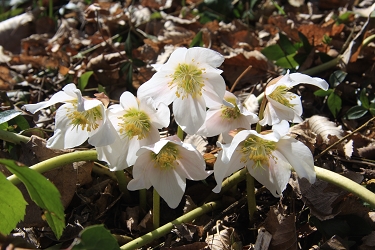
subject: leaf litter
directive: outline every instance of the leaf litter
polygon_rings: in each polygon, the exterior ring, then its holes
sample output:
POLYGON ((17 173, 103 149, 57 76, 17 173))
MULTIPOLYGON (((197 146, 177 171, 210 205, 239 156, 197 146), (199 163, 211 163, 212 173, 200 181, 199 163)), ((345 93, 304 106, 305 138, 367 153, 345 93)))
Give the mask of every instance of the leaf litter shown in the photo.
MULTIPOLYGON (((304 122, 292 127, 291 132, 297 139, 305 143, 314 154, 317 165, 342 174, 375 191, 374 153, 374 122, 366 123, 372 117, 371 109, 358 119, 348 119, 347 112, 352 106, 361 105, 360 92, 364 87, 369 100, 373 103, 375 53, 373 40, 365 40, 374 36, 373 13, 375 5, 370 1, 319 1, 302 4, 298 1, 282 1, 283 14, 271 1, 263 0, 249 6, 249 1, 223 1, 228 8, 224 9, 213 1, 185 1, 184 5, 174 1, 145 1, 99 2, 89 5, 83 1, 66 3, 54 1, 58 16, 47 16, 47 5, 0 23, 0 37, 18 36, 1 40, 0 90, 8 95, 1 95, 1 111, 15 110, 20 111, 23 104, 47 100, 67 83, 75 82, 88 97, 104 90, 112 103, 118 102, 119 95, 125 90, 133 92, 153 75, 151 64, 165 62, 174 49, 181 46, 204 46, 215 50, 226 56, 222 68, 228 89, 234 88, 234 92, 252 106, 250 96, 261 94, 268 80, 282 74, 284 68, 297 68, 301 72, 322 64, 342 54, 342 61, 330 69, 314 74, 327 80, 339 67, 347 74, 344 80, 330 87, 335 95, 335 114, 326 106, 333 98, 312 95, 315 90, 307 85, 295 89, 302 98, 305 111, 304 122), (91 72, 82 83, 81 75, 91 72)), ((216 197, 224 202, 226 209, 203 216, 192 223, 176 226, 167 236, 152 243, 149 247, 185 249, 372 249, 375 244, 375 212, 355 196, 319 179, 312 186, 292 175, 283 199, 276 199, 258 183, 256 194, 258 210, 254 221, 249 223, 246 204, 240 201, 245 195, 245 185, 240 183, 225 195, 216 197)), ((124 200, 112 174, 103 173, 101 163, 81 163, 66 166, 46 175, 58 188, 62 196, 67 224, 59 243, 44 223, 37 206, 34 212, 27 212, 26 217, 12 234, 37 248, 46 248, 60 243, 62 248, 67 248, 93 225, 103 224, 122 244, 151 230, 151 210, 144 211, 138 206, 136 194, 133 201, 124 200)), ((11 149, 7 143, 2 145, 1 157, 18 160, 28 165, 64 152, 47 152, 40 137, 48 137, 54 127, 53 120, 57 107, 52 107, 32 117, 24 112, 22 116, 29 122, 30 129, 21 129, 7 121, 15 130, 33 138, 29 143, 11 149)), ((186 198, 175 211, 162 203, 162 223, 167 223, 205 201, 214 185, 214 179, 209 177, 205 183, 187 183, 186 198)), ((216 138, 193 137, 205 157, 208 166, 212 168, 217 151, 216 138)), ((16 244, 14 238, 9 237, 0 244, 16 244)), ((172 126, 166 133, 174 134, 177 128, 172 126)), ((149 190, 146 197, 151 205, 151 194, 149 190)))

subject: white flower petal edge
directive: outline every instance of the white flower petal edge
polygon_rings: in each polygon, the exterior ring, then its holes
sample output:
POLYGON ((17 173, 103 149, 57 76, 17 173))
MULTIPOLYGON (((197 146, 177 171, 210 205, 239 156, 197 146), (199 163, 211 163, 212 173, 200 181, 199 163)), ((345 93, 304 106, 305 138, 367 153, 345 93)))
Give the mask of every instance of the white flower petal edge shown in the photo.
POLYGON ((111 124, 116 132, 117 139, 113 145, 107 145, 103 147, 97 147, 98 155, 98 159, 101 160, 106 161, 112 171, 124 169, 133 165, 138 157, 137 152, 141 147, 152 144, 158 141, 160 137, 158 129, 168 126, 170 121, 170 111, 167 105, 163 103, 156 105, 154 101, 151 97, 145 97, 141 99, 137 99, 131 92, 124 92, 120 98, 120 104, 110 106, 108 110, 108 120, 111 124))
POLYGON ((220 192, 222 180, 245 165, 250 173, 255 179, 268 188, 275 197, 279 197, 285 189, 290 177, 291 170, 294 169, 301 178, 305 178, 311 183, 315 182, 316 176, 314 169, 314 163, 312 154, 308 148, 302 143, 286 135, 289 128, 287 121, 282 121, 281 123, 273 126, 273 132, 266 134, 259 134, 255 131, 249 130, 240 131, 234 138, 230 145, 225 145, 217 144, 224 149, 220 153, 214 167, 215 180, 217 181, 217 185, 213 191, 220 192))
POLYGON ((258 123, 263 126, 267 124, 272 125, 279 123, 281 120, 285 120, 296 123, 303 121, 301 117, 303 110, 301 101, 299 96, 287 91, 291 88, 299 84, 303 83, 313 85, 325 90, 327 90, 329 86, 327 82, 321 78, 313 77, 299 73, 295 73, 289 74, 289 70, 286 75, 272 80, 266 88, 265 93, 268 102, 264 111, 264 115, 263 119, 258 123))
POLYGON ((139 99, 149 96, 154 99, 157 105, 162 102, 169 106, 173 101, 173 108, 176 122, 183 130, 189 134, 194 134, 201 127, 205 120, 206 112, 205 114, 206 107, 210 107, 218 102, 222 103, 225 91, 225 82, 221 75, 222 71, 216 68, 224 61, 224 57, 218 53, 212 50, 204 48, 177 48, 171 55, 168 61, 162 65, 153 65, 157 71, 151 79, 140 86, 137 93, 139 99))
POLYGON ((192 145, 181 142, 177 136, 172 136, 161 140, 152 145, 144 146, 137 153, 138 157, 133 168, 133 177, 135 178, 128 183, 128 190, 134 190, 148 188, 152 185, 158 193, 166 202, 171 208, 176 208, 182 199, 186 186, 186 179, 197 180, 203 180, 212 173, 209 171, 205 171, 205 162, 203 158, 192 145))

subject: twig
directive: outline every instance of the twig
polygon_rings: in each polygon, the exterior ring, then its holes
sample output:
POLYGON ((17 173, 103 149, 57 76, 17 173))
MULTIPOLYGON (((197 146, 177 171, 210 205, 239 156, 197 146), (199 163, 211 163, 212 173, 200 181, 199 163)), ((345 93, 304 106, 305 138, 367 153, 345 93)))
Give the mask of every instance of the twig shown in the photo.
POLYGON ((230 90, 231 93, 232 91, 233 93, 234 89, 240 80, 251 70, 252 66, 253 65, 249 65, 241 74, 236 80, 232 86, 230 90))

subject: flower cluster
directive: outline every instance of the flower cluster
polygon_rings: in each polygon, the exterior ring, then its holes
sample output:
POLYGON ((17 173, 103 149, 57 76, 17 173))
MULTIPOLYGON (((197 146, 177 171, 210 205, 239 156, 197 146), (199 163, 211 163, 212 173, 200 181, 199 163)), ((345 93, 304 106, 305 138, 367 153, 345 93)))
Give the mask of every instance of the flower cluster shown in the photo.
POLYGON ((33 113, 57 103, 63 103, 56 111, 54 135, 47 141, 47 147, 59 149, 72 148, 80 145, 87 140, 91 145, 95 146, 98 153, 98 159, 107 162, 110 169, 114 171, 133 166, 133 180, 128 183, 128 190, 147 189, 153 186, 171 208, 177 207, 185 191, 186 179, 195 180, 203 180, 212 173, 205 170, 206 165, 202 156, 193 145, 182 142, 176 135, 161 139, 158 130, 169 126, 171 114, 168 106, 172 105, 174 120, 181 129, 188 134, 196 134, 210 137, 223 134, 223 142, 218 144, 222 149, 214 166, 214 173, 217 184, 213 191, 218 193, 221 189, 221 183, 225 177, 246 166, 250 174, 269 189, 274 196, 281 196, 293 169, 301 176, 313 183, 315 179, 312 154, 304 144, 288 136, 289 122, 301 122, 302 108, 300 97, 288 91, 299 83, 307 83, 324 89, 328 89, 328 84, 320 78, 313 78, 299 73, 287 74, 270 82, 265 90, 266 106, 261 120, 241 103, 234 94, 227 91, 219 66, 223 63, 224 57, 215 51, 204 48, 177 48, 166 63, 152 65, 156 71, 150 80, 141 85, 137 92, 137 97, 127 91, 121 95, 119 104, 108 106, 103 100, 84 97, 74 84, 68 84, 59 92, 52 96, 50 100, 36 104, 25 105, 26 109, 33 113), (261 126, 272 125, 272 131, 252 131, 252 125, 258 122, 261 126))

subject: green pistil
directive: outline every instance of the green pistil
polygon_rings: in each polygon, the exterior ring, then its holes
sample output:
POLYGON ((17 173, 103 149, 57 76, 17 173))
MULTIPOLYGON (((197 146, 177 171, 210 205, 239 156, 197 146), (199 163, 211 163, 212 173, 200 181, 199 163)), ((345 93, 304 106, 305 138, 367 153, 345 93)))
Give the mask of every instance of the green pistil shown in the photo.
POLYGON ((71 124, 75 127, 79 127, 83 130, 90 132, 98 128, 99 127, 99 123, 97 123, 103 119, 103 118, 100 106, 97 106, 91 109, 86 111, 80 112, 76 110, 76 106, 77 105, 73 104, 75 106, 75 110, 70 112, 67 112, 67 117, 71 120, 71 124))
POLYGON ((293 108, 294 104, 291 104, 290 102, 294 97, 293 95, 289 95, 289 98, 287 93, 289 89, 289 88, 283 85, 280 86, 279 86, 268 96, 272 99, 287 107, 292 108, 293 108))
POLYGON ((269 161, 269 158, 272 157, 272 153, 276 148, 276 142, 265 140, 257 136, 253 135, 252 134, 249 138, 244 141, 241 150, 242 155, 241 162, 254 161, 255 165, 255 167, 260 167, 269 161))
POLYGON ((135 136, 137 136, 139 141, 140 140, 144 138, 145 138, 150 130, 151 126, 151 122, 149 116, 144 112, 134 108, 130 108, 124 115, 118 118, 123 121, 119 123, 120 128, 119 131, 120 134, 124 135, 130 139, 131 139, 135 136))
POLYGON ((233 120, 238 118, 241 114, 241 113, 235 101, 235 99, 231 98, 229 100, 229 97, 226 101, 231 103, 235 106, 233 107, 228 107, 223 105, 222 107, 223 107, 221 114, 221 117, 225 118, 223 119, 233 120))
POLYGON ((172 76, 172 82, 168 84, 170 87, 176 84, 177 86, 176 96, 183 99, 190 95, 194 98, 198 96, 202 95, 202 87, 204 86, 203 81, 202 73, 202 69, 198 68, 196 65, 183 63, 184 64, 179 64, 175 70, 174 74, 172 76))
POLYGON ((176 163, 175 164, 176 161, 179 157, 179 152, 176 144, 175 144, 168 142, 160 151, 157 155, 153 152, 151 152, 151 156, 154 162, 154 167, 156 167, 162 170, 167 170, 172 169, 175 167, 176 163))

